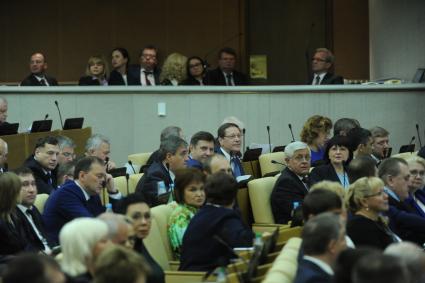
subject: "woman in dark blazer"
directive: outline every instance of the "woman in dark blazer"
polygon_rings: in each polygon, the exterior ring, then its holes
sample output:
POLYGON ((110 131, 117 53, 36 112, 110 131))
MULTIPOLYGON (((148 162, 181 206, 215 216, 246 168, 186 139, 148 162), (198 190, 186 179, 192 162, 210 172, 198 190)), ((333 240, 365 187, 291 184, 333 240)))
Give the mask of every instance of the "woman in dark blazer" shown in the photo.
POLYGON ((351 161, 353 154, 351 149, 349 140, 344 136, 335 136, 329 140, 326 146, 324 157, 325 164, 314 168, 310 174, 309 177, 311 184, 314 184, 324 180, 339 182, 347 190, 349 186, 349 182, 348 177, 346 170, 346 165, 351 161))
POLYGON ((13 255, 26 250, 30 250, 31 248, 27 242, 25 237, 23 225, 18 219, 15 214, 16 205, 17 205, 20 194, 21 184, 19 177, 13 173, 8 172, 6 173, 0 174, 0 244, 0 257, 2 261, 9 255, 13 255))
POLYGON ((114 49, 113 49, 111 54, 112 60, 111 62, 112 64, 113 69, 110 74, 108 82, 109 85, 128 85, 127 74, 128 66, 130 62, 130 60, 128 52, 125 48, 118 47, 114 49))
POLYGON ((204 189, 206 194, 207 202, 191 220, 183 238, 182 251, 180 259, 180 270, 193 271, 211 271, 220 266, 226 266, 234 256, 232 249, 236 247, 252 247, 254 235, 250 228, 243 223, 239 213, 235 211, 233 207, 238 188, 236 180, 231 176, 222 172, 211 175, 205 185, 204 189))
POLYGON ((93 56, 89 58, 86 69, 85 76, 82 76, 79 81, 79 85, 81 86, 85 86, 108 85, 107 77, 108 69, 106 62, 101 56, 93 56))
POLYGON ((189 58, 188 58, 186 67, 187 71, 187 78, 180 84, 183 85, 204 85, 206 84, 205 79, 205 64, 203 60, 199 57, 197 56, 193 56, 189 58))
POLYGON ((384 212, 388 211, 389 207, 388 200, 388 196, 384 190, 384 184, 382 180, 376 177, 364 177, 359 179, 351 185, 346 197, 346 205, 349 211, 352 215, 347 222, 347 234, 352 240, 356 247, 361 246, 368 246, 378 248, 382 250, 392 243, 401 241, 399 237, 391 231, 386 221, 381 215, 384 212))

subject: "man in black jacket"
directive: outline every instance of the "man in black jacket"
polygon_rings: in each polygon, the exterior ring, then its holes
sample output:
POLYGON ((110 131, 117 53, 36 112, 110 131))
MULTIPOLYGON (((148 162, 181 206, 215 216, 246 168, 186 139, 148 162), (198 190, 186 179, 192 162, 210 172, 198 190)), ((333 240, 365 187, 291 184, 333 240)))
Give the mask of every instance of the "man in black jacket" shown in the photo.
POLYGON ((310 85, 319 85, 340 84, 344 84, 344 79, 340 76, 334 75, 331 71, 333 65, 335 60, 335 58, 331 51, 325 48, 318 48, 315 52, 314 57, 313 55, 311 66, 313 75, 309 82, 310 85))
POLYGON ((296 206, 302 204, 304 198, 308 192, 309 188, 309 182, 306 178, 310 169, 311 154, 308 145, 302 142, 297 141, 291 143, 285 147, 285 159, 287 166, 282 172, 273 189, 270 199, 272 211, 275 221, 274 223, 285 224, 292 219, 291 213, 296 206))
POLYGON ((32 155, 25 161, 24 166, 30 168, 34 175, 37 185, 38 193, 45 193, 50 194, 52 190, 56 189, 57 185, 57 170, 59 150, 58 141, 56 137, 50 136, 46 136, 38 140, 35 147, 34 155, 32 155))
POLYGON ((58 84, 55 78, 47 76, 45 72, 47 69, 47 62, 44 55, 41 53, 35 53, 31 56, 30 63, 30 68, 31 74, 27 77, 21 82, 20 86, 57 86, 58 84))

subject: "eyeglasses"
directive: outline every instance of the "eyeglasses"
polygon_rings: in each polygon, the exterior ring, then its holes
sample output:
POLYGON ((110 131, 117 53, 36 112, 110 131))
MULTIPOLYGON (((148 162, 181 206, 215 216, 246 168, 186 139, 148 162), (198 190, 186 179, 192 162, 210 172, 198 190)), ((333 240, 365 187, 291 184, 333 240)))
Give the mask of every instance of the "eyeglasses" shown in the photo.
POLYGON ((325 59, 314 57, 313 56, 312 61, 327 62, 327 60, 325 59))
POLYGON ((146 59, 156 59, 156 55, 144 54, 141 56, 146 59))
POLYGON ((232 140, 237 138, 240 139, 244 136, 240 134, 238 135, 223 136, 226 138, 232 139, 232 140))
POLYGON ((377 193, 366 196, 364 197, 367 198, 378 196, 382 196, 387 193, 383 190, 382 190, 378 192, 377 193))
POLYGON ((411 172, 410 170, 410 174, 413 176, 417 176, 424 177, 425 175, 425 171, 412 170, 411 172))

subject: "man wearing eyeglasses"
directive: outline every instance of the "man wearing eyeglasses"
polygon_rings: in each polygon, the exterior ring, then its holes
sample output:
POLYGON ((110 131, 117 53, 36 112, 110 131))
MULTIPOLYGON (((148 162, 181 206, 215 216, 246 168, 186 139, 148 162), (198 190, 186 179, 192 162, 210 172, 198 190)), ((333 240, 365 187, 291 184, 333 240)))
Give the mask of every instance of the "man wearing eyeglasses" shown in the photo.
POLYGON ((285 147, 285 160, 287 167, 282 172, 273 189, 270 200, 273 215, 276 223, 281 224, 285 224, 292 219, 292 212, 297 206, 302 204, 304 198, 307 194, 309 190, 309 182, 307 178, 310 168, 311 153, 307 144, 299 141, 296 141, 289 144, 285 147))
POLYGON ((57 136, 59 149, 58 161, 59 165, 61 165, 72 162, 75 158, 75 153, 74 151, 76 147, 76 145, 73 140, 65 136, 57 136))
POLYGON ((373 139, 372 148, 372 152, 371 156, 376 162, 378 166, 382 161, 384 159, 387 157, 388 151, 390 147, 389 144, 389 132, 385 129, 381 127, 376 126, 370 130, 373 139))
POLYGON ((319 85, 340 84, 344 84, 343 77, 335 75, 331 72, 332 68, 334 64, 335 58, 331 51, 325 48, 319 48, 315 50, 315 53, 312 59, 311 66, 312 71, 313 75, 309 82, 310 85, 319 85))
POLYGON ((383 161, 379 167, 378 176, 384 181, 385 185, 384 189, 388 196, 388 200, 390 208, 386 214, 389 218, 389 225, 392 231, 399 235, 402 240, 414 242, 422 246, 425 242, 425 218, 417 215, 412 207, 404 201, 409 197, 409 190, 410 174, 407 162, 403 159, 399 158, 388 158, 383 161))
POLYGON ((128 73, 128 81, 129 85, 133 85, 152 86, 159 85, 159 79, 160 71, 157 67, 158 62, 157 59, 157 55, 158 51, 156 47, 152 45, 146 45, 142 50, 139 57, 140 65, 136 66, 130 66, 128 73))
POLYGON ((240 159, 241 144, 242 138, 242 134, 240 128, 236 124, 230 123, 223 123, 219 128, 217 132, 220 147, 215 151, 219 154, 224 155, 227 160, 229 160, 235 178, 245 175, 240 159))

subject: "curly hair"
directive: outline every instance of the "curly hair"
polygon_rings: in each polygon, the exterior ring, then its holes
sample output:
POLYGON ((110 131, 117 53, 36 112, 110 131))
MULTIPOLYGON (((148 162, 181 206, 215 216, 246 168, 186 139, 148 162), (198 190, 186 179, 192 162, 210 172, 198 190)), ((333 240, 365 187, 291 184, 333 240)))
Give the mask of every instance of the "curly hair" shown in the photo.
POLYGON ((172 53, 165 59, 160 76, 160 81, 162 82, 167 79, 171 81, 173 79, 177 80, 180 83, 187 78, 187 69, 186 65, 187 61, 187 57, 179 53, 172 53))
POLYGON ((318 115, 314 115, 307 120, 304 125, 300 135, 301 141, 306 143, 310 145, 319 135, 319 133, 324 132, 329 132, 332 127, 332 122, 330 118, 318 115))

